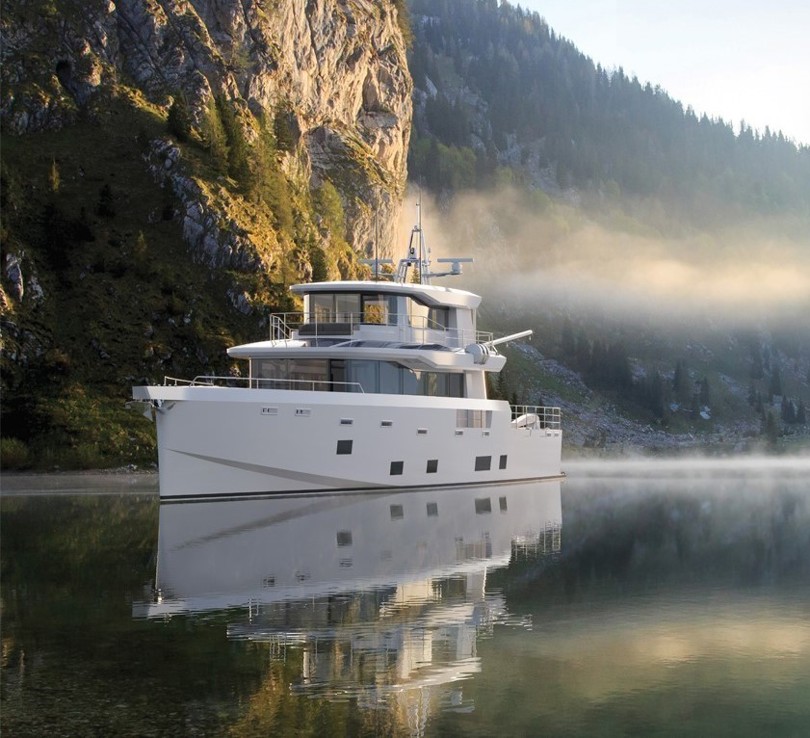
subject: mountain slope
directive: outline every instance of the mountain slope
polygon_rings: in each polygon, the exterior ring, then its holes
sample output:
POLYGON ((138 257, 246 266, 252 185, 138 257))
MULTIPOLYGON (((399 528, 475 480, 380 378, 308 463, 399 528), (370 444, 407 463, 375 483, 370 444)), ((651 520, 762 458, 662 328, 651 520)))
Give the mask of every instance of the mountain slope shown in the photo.
POLYGON ((410 0, 415 42, 409 58, 415 85, 415 127, 411 150, 411 177, 435 191, 496 185, 505 168, 516 181, 557 195, 573 189, 617 201, 623 196, 659 199, 676 218, 701 227, 746 214, 810 213, 810 147, 798 147, 778 132, 757 133, 746 127, 736 136, 729 122, 700 117, 660 89, 628 77, 621 69, 608 72, 554 32, 539 15, 508 4, 478 0, 410 0))
POLYGON ((3 460, 93 466, 126 459, 152 459, 153 439, 146 423, 124 413, 123 401, 132 382, 161 380, 164 374, 226 373, 234 370, 223 353, 226 345, 260 336, 269 309, 295 309, 286 287, 295 281, 357 274, 357 252, 370 252, 375 232, 384 251, 391 244, 403 189, 411 115, 411 84, 396 1, 316 0, 307 3, 246 1, 226 3, 204 0, 38 0, 26 2, 5 2, 2 17, 2 292, 3 460))
POLYGON ((806 408, 810 400, 810 164, 810 147, 798 147, 779 133, 743 130, 737 135, 727 122, 698 117, 659 88, 628 78, 621 69, 607 72, 558 35, 535 13, 492 0, 410 0, 415 41, 409 57, 414 81, 414 128, 409 155, 409 176, 436 196, 440 214, 430 231, 440 250, 459 243, 477 259, 470 275, 486 298, 483 321, 506 332, 533 326, 540 350, 514 350, 502 384, 505 395, 516 393, 521 402, 558 402, 566 411, 567 440, 575 445, 660 446, 747 442, 749 438, 807 433, 806 408))

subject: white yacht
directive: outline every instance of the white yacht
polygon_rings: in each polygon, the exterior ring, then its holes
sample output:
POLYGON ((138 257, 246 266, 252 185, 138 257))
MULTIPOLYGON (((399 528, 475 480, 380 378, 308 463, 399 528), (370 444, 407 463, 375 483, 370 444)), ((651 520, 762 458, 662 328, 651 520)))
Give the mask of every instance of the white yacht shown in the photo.
POLYGON ((497 346, 530 335, 531 330, 500 338, 477 330, 476 311, 482 298, 474 293, 431 284, 432 278, 459 274, 466 259, 441 259, 447 272, 434 273, 419 222, 413 229, 407 255, 387 279, 383 279, 384 260, 372 260, 374 280, 294 284, 290 290, 303 299, 303 313, 272 314, 270 339, 227 349, 230 357, 245 360, 248 369, 242 377, 201 376, 188 380, 166 377, 163 385, 133 387, 133 399, 146 403, 157 424, 160 497, 164 500, 310 492, 482 484, 560 477, 561 435, 559 407, 513 406, 487 397, 486 374, 500 372, 506 361, 497 346))

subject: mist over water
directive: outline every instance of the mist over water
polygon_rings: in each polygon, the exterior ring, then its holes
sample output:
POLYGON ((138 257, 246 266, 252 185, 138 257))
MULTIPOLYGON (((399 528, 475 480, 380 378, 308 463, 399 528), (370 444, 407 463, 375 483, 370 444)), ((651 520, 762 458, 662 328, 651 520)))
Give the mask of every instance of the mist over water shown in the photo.
POLYGON ((566 474, 585 479, 626 477, 632 478, 692 481, 710 481, 717 478, 737 478, 756 479, 758 484, 770 480, 808 480, 805 489, 810 502, 810 452, 792 456, 749 456, 729 458, 716 458, 699 455, 664 458, 587 459, 568 460, 565 465, 566 474))

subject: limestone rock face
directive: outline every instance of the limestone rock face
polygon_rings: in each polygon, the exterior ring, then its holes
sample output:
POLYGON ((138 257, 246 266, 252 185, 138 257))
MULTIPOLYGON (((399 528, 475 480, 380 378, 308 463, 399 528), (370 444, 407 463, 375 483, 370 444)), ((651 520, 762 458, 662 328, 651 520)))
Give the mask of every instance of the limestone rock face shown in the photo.
POLYGON ((64 127, 122 85, 134 86, 153 104, 168 106, 172 95, 185 94, 194 120, 199 122, 213 95, 219 95, 258 114, 285 115, 295 136, 286 169, 308 185, 329 178, 341 194, 346 211, 349 240, 355 248, 368 250, 376 219, 383 247, 390 246, 404 188, 407 147, 410 134, 412 86, 393 0, 33 0, 8 0, 0 17, 1 76, 0 111, 5 129, 19 135, 64 127))

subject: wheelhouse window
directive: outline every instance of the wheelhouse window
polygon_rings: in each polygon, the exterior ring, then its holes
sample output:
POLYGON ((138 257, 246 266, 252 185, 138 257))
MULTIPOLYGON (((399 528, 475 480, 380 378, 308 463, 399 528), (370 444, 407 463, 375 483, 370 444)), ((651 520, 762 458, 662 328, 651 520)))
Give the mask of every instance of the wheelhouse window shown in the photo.
POLYGON ((428 327, 434 329, 445 329, 449 327, 449 308, 445 307, 431 307, 428 316, 428 327))
POLYGON ((335 302, 336 322, 347 323, 352 323, 357 322, 361 311, 361 302, 360 295, 347 293, 339 293, 332 296, 335 302))
POLYGON ((450 327, 450 309, 446 307, 441 307, 429 306, 412 298, 408 298, 407 302, 408 308, 408 313, 410 325, 417 328, 440 330, 445 330, 450 327))
POLYGON ((309 297, 309 314, 308 318, 310 322, 325 323, 355 323, 359 321, 361 310, 361 299, 359 294, 345 293, 311 293, 309 297))
POLYGON ((379 294, 351 293, 338 292, 340 293, 310 293, 309 298, 309 309, 308 318, 310 322, 325 323, 347 323, 354 324, 359 322, 378 325, 392 325, 396 324, 397 302, 397 295, 379 294))
POLYGON ((384 325, 395 325, 397 308, 396 305, 396 296, 392 295, 362 295, 362 322, 367 324, 384 325))

